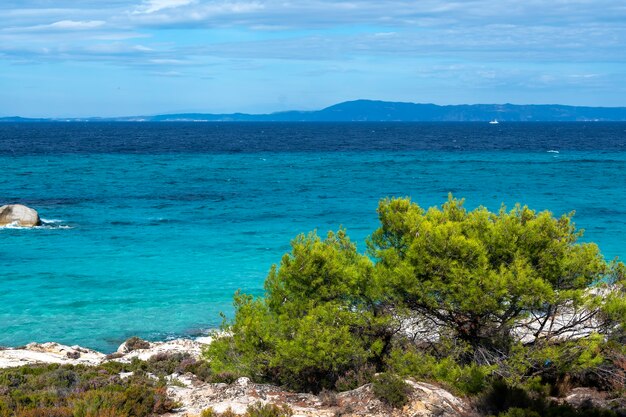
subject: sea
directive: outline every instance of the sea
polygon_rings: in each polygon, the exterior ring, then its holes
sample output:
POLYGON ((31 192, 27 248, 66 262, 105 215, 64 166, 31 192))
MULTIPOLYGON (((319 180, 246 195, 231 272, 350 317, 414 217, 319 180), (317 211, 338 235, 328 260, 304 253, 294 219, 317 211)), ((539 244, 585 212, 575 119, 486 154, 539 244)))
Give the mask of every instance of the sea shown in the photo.
POLYGON ((626 257, 626 123, 401 123, 0 123, 0 204, 20 203, 37 209, 45 224, 33 229, 9 227, 0 228, 0 346, 18 346, 33 342, 53 341, 111 352, 125 339, 134 335, 151 340, 201 336, 220 326, 223 316, 233 317, 232 296, 238 290, 258 296, 263 294, 263 282, 272 264, 278 263, 296 235, 316 230, 320 236, 343 226, 364 253, 366 238, 378 227, 376 210, 379 199, 405 195, 424 208, 444 203, 449 193, 464 200, 469 209, 483 205, 492 210, 519 202, 537 210, 550 210, 557 216, 575 211, 575 224, 586 231, 581 241, 595 241, 607 259, 626 257))

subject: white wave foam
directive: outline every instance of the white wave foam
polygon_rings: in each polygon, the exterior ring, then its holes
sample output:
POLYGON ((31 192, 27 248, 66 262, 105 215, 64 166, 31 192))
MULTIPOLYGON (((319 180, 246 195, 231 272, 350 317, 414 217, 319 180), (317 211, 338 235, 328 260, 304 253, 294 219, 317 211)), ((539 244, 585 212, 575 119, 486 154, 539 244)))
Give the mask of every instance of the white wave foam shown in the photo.
POLYGON ((546 152, 551 153, 557 153, 555 154, 561 153, 557 150, 549 150, 546 152))
POLYGON ((60 229, 73 229, 73 227, 68 225, 58 224, 63 220, 55 220, 49 221, 44 219, 40 219, 42 220, 42 224, 38 226, 28 227, 20 226, 17 221, 0 227, 0 229, 11 229, 24 230, 41 229, 45 230, 60 229))

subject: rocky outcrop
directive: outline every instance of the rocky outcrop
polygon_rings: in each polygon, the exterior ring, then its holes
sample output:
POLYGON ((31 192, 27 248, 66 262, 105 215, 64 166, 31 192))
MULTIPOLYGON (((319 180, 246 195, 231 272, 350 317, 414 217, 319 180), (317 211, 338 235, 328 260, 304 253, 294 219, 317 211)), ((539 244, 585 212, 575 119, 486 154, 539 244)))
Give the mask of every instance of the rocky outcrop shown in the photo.
MULTIPOLYGON (((166 378, 169 382, 167 388, 170 397, 182 405, 167 417, 197 417, 204 409, 211 408, 220 413, 229 409, 238 414, 244 414, 248 406, 261 402, 289 406, 294 412, 294 417, 333 417, 337 415, 348 417, 421 417, 438 416, 443 417, 472 416, 472 409, 465 401, 452 395, 448 391, 430 384, 408 380, 411 390, 409 403, 401 409, 393 409, 376 398, 369 384, 349 392, 337 393, 323 393, 319 395, 290 392, 273 385, 252 383, 248 378, 240 378, 232 384, 203 382, 194 375, 188 373, 183 375, 173 374, 166 378)), ((189 354, 195 358, 200 357, 203 346, 210 342, 212 338, 201 338, 196 340, 180 339, 164 342, 133 343, 146 348, 128 350, 127 343, 122 344, 116 353, 108 355, 78 346, 67 346, 56 343, 32 343, 20 348, 0 349, 0 368, 46 363, 97 365, 107 361, 129 362, 134 358, 146 360, 156 355, 183 353, 189 354)), ((122 373, 120 377, 128 377, 131 373, 122 373)))
POLYGON ((610 395, 610 393, 593 388, 585 387, 576 387, 567 392, 563 398, 553 398, 553 402, 567 404, 578 409, 584 409, 593 408, 603 410, 610 410, 615 412, 619 415, 625 415, 626 411, 626 396, 620 396, 610 395))
POLYGON ((24 227, 33 227, 41 224, 40 218, 36 210, 19 204, 15 204, 13 205, 8 205, 0 206, 0 226, 13 225, 24 227))
POLYGON ((186 353, 195 358, 199 358, 203 346, 210 342, 210 338, 201 338, 197 340, 180 339, 164 342, 147 342, 149 347, 128 352, 108 355, 78 346, 68 346, 53 342, 43 343, 31 343, 23 347, 0 349, 0 368, 4 368, 45 363, 55 363, 76 365, 80 364, 87 365, 98 365, 109 360, 114 360, 122 362, 130 362, 134 356, 144 361, 158 354, 186 353))
POLYGON ((411 386, 410 402, 401 409, 394 409, 378 400, 374 395, 370 383, 354 390, 337 394, 326 393, 318 395, 289 392, 272 385, 252 383, 248 378, 241 378, 232 384, 214 384, 201 382, 190 373, 176 377, 177 384, 169 384, 168 394, 182 406, 167 417, 196 417, 205 409, 210 408, 219 413, 230 410, 237 414, 244 414, 248 406, 258 403, 271 403, 290 406, 294 413, 294 417, 333 417, 339 415, 347 417, 428 417, 432 416, 447 417, 472 416, 476 415, 468 403, 445 390, 430 384, 409 380, 405 381, 411 386))
POLYGON ((0 368, 7 368, 42 363, 50 363, 69 364, 98 365, 104 360, 106 355, 99 352, 77 346, 68 346, 52 342, 46 343, 31 343, 21 348, 11 348, 0 350, 0 368))

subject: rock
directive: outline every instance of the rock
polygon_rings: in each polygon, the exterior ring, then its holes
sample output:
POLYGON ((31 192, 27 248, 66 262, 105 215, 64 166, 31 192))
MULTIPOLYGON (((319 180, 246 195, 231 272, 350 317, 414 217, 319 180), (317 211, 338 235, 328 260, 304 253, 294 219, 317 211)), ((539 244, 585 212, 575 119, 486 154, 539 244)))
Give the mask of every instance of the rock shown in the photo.
POLYGON ((279 406, 286 405, 292 409, 295 417, 333 417, 338 415, 353 417, 442 417, 476 416, 474 409, 464 400, 439 387, 430 384, 409 380, 405 381, 411 386, 412 391, 407 405, 400 409, 394 409, 379 400, 374 396, 370 383, 351 391, 335 394, 332 402, 320 396, 310 394, 289 392, 279 387, 267 384, 255 384, 247 378, 241 378, 231 384, 204 383, 193 376, 185 374, 179 378, 185 382, 174 385, 168 385, 168 394, 182 405, 175 413, 166 415, 172 417, 196 417, 205 409, 210 408, 219 413, 229 410, 240 415, 245 413, 248 406, 258 403, 273 403, 279 406))
POLYGON ((620 396, 610 396, 609 393, 593 388, 581 387, 571 389, 563 398, 556 399, 555 397, 553 400, 558 403, 565 403, 578 409, 583 409, 592 408, 604 410, 609 410, 617 413, 617 415, 626 415, 626 397, 620 396))
POLYGON ((155 342, 149 343, 147 348, 134 349, 129 351, 125 342, 117 349, 117 355, 111 355, 110 359, 122 362, 129 362, 135 357, 141 360, 147 360, 156 355, 183 353, 187 354, 196 359, 200 357, 203 348, 206 344, 196 340, 184 339, 176 339, 165 342, 155 342))
POLYGON ((133 336, 125 341, 118 347, 117 352, 120 353, 129 353, 133 351, 150 349, 151 345, 150 342, 144 340, 136 336, 133 336))
POLYGON ((4 226, 12 224, 15 224, 22 227, 32 227, 42 224, 38 214, 35 210, 20 204, 15 204, 13 205, 5 205, 0 207, 0 226, 4 226))
POLYGON ((43 343, 31 343, 21 348, 0 348, 0 369, 19 366, 46 363, 54 363, 78 365, 78 364, 95 366, 107 361, 116 361, 126 363, 130 363, 134 357, 143 360, 147 360, 156 355, 183 354, 188 354, 195 359, 199 358, 203 348, 206 344, 194 340, 184 339, 177 339, 169 341, 149 343, 149 349, 139 349, 128 352, 121 347, 126 353, 117 353, 108 355, 78 346, 68 346, 53 342, 43 343))
POLYGON ((99 352, 75 346, 70 347, 56 343, 49 342, 47 343, 30 343, 23 348, 9 349, 0 351, 0 368, 4 368, 27 365, 46 363, 70 364, 75 365, 79 364, 86 365, 99 365, 104 359, 105 355, 99 352))

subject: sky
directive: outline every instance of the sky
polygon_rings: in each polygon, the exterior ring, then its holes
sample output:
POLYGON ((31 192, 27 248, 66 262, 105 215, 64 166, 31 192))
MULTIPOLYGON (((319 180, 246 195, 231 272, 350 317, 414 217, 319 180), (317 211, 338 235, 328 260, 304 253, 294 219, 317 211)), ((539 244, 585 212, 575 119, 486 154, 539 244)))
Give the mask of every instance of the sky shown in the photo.
POLYGON ((626 106, 626 0, 477 0, 455 1, 431 0, 352 1, 310 0, 0 0, 0 116, 51 117, 121 116, 187 112, 226 113, 234 112, 265 113, 287 110, 315 110, 346 100, 367 99, 441 104, 495 103, 626 106))

